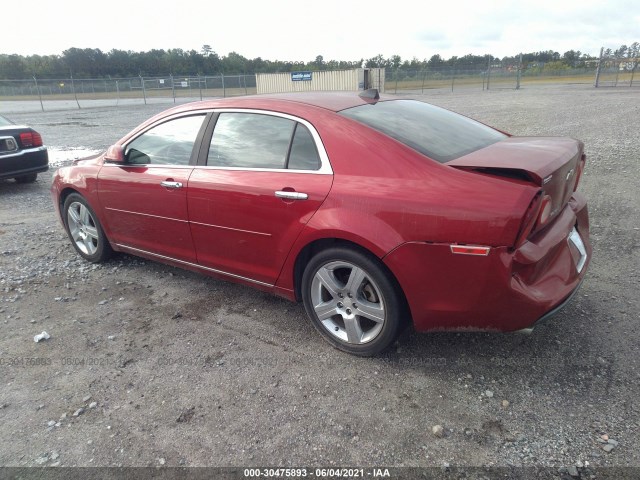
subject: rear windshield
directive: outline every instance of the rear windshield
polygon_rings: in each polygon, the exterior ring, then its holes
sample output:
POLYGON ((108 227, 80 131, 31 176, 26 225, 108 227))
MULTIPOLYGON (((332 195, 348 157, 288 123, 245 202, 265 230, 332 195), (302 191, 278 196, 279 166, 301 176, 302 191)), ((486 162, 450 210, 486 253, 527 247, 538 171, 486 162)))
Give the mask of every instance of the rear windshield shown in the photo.
POLYGON ((340 114, 360 122, 393 138, 440 163, 444 163, 485 147, 504 139, 506 135, 478 122, 453 112, 417 100, 395 100, 363 105, 342 110, 340 114))

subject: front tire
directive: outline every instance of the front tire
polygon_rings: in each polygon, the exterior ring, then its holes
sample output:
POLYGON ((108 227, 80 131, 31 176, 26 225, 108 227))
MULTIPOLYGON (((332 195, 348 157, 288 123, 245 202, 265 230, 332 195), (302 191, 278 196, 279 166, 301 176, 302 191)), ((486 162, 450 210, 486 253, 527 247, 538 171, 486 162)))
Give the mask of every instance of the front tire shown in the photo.
POLYGON ((402 322, 403 311, 401 297, 390 275, 378 260, 354 249, 342 247, 336 247, 321 252, 314 256, 305 268, 302 280, 302 295, 305 309, 316 329, 336 348, 358 356, 371 356, 379 354, 388 348, 398 336, 402 322))
POLYGON ((72 193, 66 198, 63 208, 63 217, 66 230, 76 251, 85 259, 93 263, 99 263, 109 258, 112 253, 112 249, 108 241, 96 214, 83 197, 76 193, 72 193))

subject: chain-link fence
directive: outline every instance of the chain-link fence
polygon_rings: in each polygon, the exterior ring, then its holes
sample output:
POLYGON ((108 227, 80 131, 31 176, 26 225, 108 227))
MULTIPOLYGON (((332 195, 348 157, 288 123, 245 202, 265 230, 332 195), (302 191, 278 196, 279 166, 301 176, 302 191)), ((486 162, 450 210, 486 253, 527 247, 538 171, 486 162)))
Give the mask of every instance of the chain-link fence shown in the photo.
POLYGON ((45 111, 45 105, 51 101, 74 101, 80 109, 84 100, 99 101, 105 105, 117 105, 122 101, 138 101, 145 103, 159 99, 169 101, 179 99, 198 99, 256 94, 256 75, 185 76, 177 77, 171 75, 164 77, 138 77, 115 79, 39 79, 35 77, 25 80, 0 80, 0 100, 19 101, 39 100, 41 108, 45 111))
POLYGON ((601 87, 608 86, 612 87, 627 86, 631 87, 640 85, 640 75, 636 75, 640 58, 603 58, 599 63, 599 67, 596 74, 595 87, 601 87))
MULTIPOLYGON (((621 58, 602 56, 599 60, 584 61, 580 68, 572 68, 559 62, 542 63, 517 61, 509 64, 493 60, 482 65, 454 63, 416 69, 396 68, 377 69, 377 74, 383 77, 370 79, 371 85, 389 93, 423 93, 434 90, 474 89, 479 90, 514 89, 536 85, 566 83, 600 86, 636 86, 640 84, 636 72, 640 58, 621 58)), ((142 77, 94 79, 42 79, 34 77, 23 80, 0 80, 0 101, 7 103, 12 102, 39 101, 39 108, 57 108, 64 104, 64 108, 82 108, 83 104, 107 106, 125 103, 171 102, 256 94, 256 74, 239 75, 142 77)))
POLYGON ((593 84, 596 70, 596 65, 579 68, 551 68, 543 64, 536 64, 524 66, 520 64, 510 65, 502 65, 498 63, 494 63, 490 66, 457 64, 413 70, 401 69, 387 69, 385 82, 386 92, 391 93, 423 93, 428 90, 441 89, 451 90, 464 89, 492 90, 497 89, 518 89, 522 87, 543 84, 563 83, 584 84, 593 84))

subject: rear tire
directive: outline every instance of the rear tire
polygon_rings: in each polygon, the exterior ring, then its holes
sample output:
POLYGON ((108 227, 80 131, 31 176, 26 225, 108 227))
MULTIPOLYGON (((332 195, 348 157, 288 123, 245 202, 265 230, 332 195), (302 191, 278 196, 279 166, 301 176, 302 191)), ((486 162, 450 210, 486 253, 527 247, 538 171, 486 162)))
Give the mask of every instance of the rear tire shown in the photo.
POLYGON ((83 197, 76 193, 72 193, 66 199, 62 211, 65 228, 72 243, 77 252, 85 259, 93 263, 99 263, 109 258, 113 252, 96 214, 83 197))
POLYGON ((37 177, 37 173, 34 173, 30 174, 17 177, 15 177, 15 181, 20 184, 33 183, 36 181, 37 177))
POLYGON ((401 296, 388 272, 378 260, 352 248, 336 247, 321 252, 312 258, 305 269, 302 280, 302 295, 305 309, 314 326, 334 347, 357 356, 373 356, 381 353, 392 345, 400 332, 404 310, 401 296))

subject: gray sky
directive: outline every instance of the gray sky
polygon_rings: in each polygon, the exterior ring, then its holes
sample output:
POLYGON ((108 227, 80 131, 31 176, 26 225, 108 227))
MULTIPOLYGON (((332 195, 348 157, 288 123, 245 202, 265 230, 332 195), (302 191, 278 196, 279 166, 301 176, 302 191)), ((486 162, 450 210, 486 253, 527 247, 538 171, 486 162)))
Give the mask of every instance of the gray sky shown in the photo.
POLYGON ((620 45, 640 41, 640 5, 637 0, 527 0, 516 1, 496 0, 405 1, 301 0, 233 0, 183 1, 113 0, 102 2, 71 0, 30 0, 4 19, 0 28, 0 53, 27 55, 59 54, 71 47, 143 51, 174 48, 201 50, 202 45, 209 44, 215 52, 222 56, 234 51, 250 58, 309 61, 321 54, 325 59, 350 60, 398 54, 404 59, 427 59, 437 52, 444 57, 491 53, 497 57, 542 50, 566 51, 572 49, 596 55, 601 47, 617 49, 620 45))

